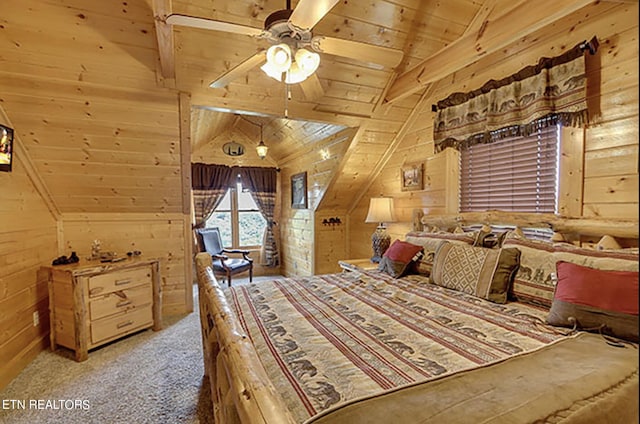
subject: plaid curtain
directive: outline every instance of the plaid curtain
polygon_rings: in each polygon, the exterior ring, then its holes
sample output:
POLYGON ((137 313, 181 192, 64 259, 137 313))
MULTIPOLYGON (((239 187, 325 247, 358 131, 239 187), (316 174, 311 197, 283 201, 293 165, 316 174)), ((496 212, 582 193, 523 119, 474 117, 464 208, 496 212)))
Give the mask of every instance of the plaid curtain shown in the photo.
POLYGON ((193 163, 191 167, 192 175, 192 189, 194 205, 195 224, 193 229, 203 228, 207 220, 221 201, 229 187, 233 185, 234 181, 234 173, 233 169, 225 165, 221 165, 197 163, 193 163))
POLYGON ((510 76, 498 81, 490 80, 479 89, 465 93, 454 93, 447 98, 438 102, 434 128, 434 144, 436 153, 448 147, 459 149, 478 143, 486 143, 512 136, 526 136, 536 131, 542 125, 554 125, 559 122, 566 126, 579 126, 588 123, 588 113, 586 95, 586 79, 584 50, 588 49, 594 55, 599 43, 595 37, 589 43, 583 42, 561 55, 553 58, 541 58, 537 65, 529 66, 510 76))
POLYGON ((240 175, 242 181, 242 185, 250 190, 252 196, 266 220, 267 224, 264 232, 260 260, 261 264, 270 267, 275 267, 280 264, 279 257, 279 243, 277 223, 274 216, 275 212, 277 179, 277 170, 274 168, 252 167, 234 167, 240 175))

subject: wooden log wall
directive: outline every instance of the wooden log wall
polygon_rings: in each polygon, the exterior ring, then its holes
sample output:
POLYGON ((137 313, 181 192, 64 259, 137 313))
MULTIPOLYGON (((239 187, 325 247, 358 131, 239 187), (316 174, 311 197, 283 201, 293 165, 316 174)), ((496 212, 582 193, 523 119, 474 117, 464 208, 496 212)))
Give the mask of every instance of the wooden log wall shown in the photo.
POLYGON ((341 137, 325 145, 324 149, 296 157, 288 162, 281 163, 281 184, 282 210, 280 222, 281 232, 281 272, 287 276, 306 276, 321 273, 320 271, 333 270, 333 257, 345 258, 346 246, 344 234, 346 211, 330 210, 330 217, 324 209, 320 214, 315 212, 321 200, 327 195, 327 189, 339 171, 340 161, 352 141, 355 131, 349 131, 349 137, 341 137), (308 209, 292 209, 291 204, 291 176, 301 172, 307 172, 307 187, 308 209), (322 220, 338 217, 344 222, 341 226, 334 226, 331 230, 322 224, 322 220), (326 237, 332 239, 328 247, 325 241, 326 237))
MULTIPOLYGON (((49 323, 48 316, 48 293, 46 276, 38 275, 38 270, 42 264, 50 263, 56 252, 56 218, 44 200, 37 181, 34 182, 29 162, 25 162, 24 150, 16 139, 14 143, 15 156, 11 173, 0 172, 0 277, 0 365, 0 389, 6 386, 37 354, 48 346, 49 323), (34 325, 33 314, 38 313, 39 323, 34 325)), ((0 107, 0 123, 11 126, 10 122, 3 118, 4 113, 0 107)))
POLYGON ((638 3, 599 2, 570 15, 553 25, 537 32, 530 37, 536 41, 531 47, 524 49, 517 43, 499 52, 492 54, 436 83, 432 95, 413 126, 361 201, 354 206, 349 217, 350 229, 349 253, 352 258, 369 257, 371 253, 370 236, 376 225, 363 223, 367 211, 369 198, 382 194, 394 197, 396 210, 400 222, 388 226, 392 237, 402 239, 411 226, 412 211, 417 208, 428 214, 456 214, 457 183, 455 179, 456 161, 446 157, 447 153, 433 154, 433 115, 430 105, 454 92, 476 89, 489 79, 498 79, 511 74, 528 65, 536 63, 540 57, 555 55, 595 35, 601 41, 597 56, 588 57, 587 67, 589 80, 588 93, 592 122, 586 131, 575 131, 570 135, 563 134, 565 144, 560 182, 565 194, 560 200, 561 212, 566 216, 638 220, 638 3), (404 192, 400 190, 400 166, 410 163, 423 163, 425 168, 425 187, 423 191, 404 192))
POLYGON ((133 244, 146 255, 159 257, 162 261, 166 313, 186 312, 192 309, 191 284, 191 267, 184 264, 184 257, 190 249, 189 96, 172 89, 158 88, 164 82, 157 72, 158 56, 152 10, 147 2, 30 1, 8 0, 2 3, 0 90, 0 103, 25 148, 16 152, 17 166, 13 173, 0 176, 2 186, 0 212, 2 222, 15 224, 2 226, 0 262, 4 265, 0 271, 0 387, 46 345, 43 341, 48 330, 46 283, 36 278, 35 270, 60 255, 76 249, 80 256, 86 254, 94 238, 101 239, 106 247, 122 253, 130 250, 133 244), (35 184, 40 200, 24 174, 25 165, 19 164, 29 156, 29 168, 42 187, 35 184), (40 311, 40 327, 32 326, 32 312, 40 311))

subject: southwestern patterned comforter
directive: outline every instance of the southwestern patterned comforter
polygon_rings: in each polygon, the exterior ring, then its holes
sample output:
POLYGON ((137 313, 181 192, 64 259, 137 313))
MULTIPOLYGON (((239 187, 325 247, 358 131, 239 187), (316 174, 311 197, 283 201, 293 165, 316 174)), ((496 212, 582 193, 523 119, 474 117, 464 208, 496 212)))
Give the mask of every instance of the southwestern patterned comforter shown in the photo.
MULTIPOLYGON (((249 340, 252 351, 245 364, 235 363, 230 369, 245 365, 249 374, 261 365, 266 373, 256 383, 246 383, 232 375, 230 380, 240 393, 234 401, 236 407, 246 410, 233 419, 217 418, 221 421, 254 421, 252 414, 268 415, 282 405, 287 411, 283 419, 260 418, 254 422, 361 423, 417 422, 438 423, 601 422, 606 413, 617 422, 637 422, 638 370, 638 352, 635 346, 611 347, 598 335, 588 334, 569 337, 543 323, 547 311, 522 303, 496 304, 477 297, 431 284, 427 278, 417 275, 394 279, 383 273, 373 271, 360 273, 354 272, 261 282, 217 291, 216 310, 222 304, 216 323, 221 327, 231 323, 228 335, 216 336, 221 349, 211 347, 205 355, 220 378, 220 357, 234 349, 223 338, 249 340), (267 379, 279 399, 268 407, 244 408, 264 391, 261 379, 267 379)), ((202 291, 203 273, 199 271, 200 295, 209 296, 213 291, 202 291)), ((225 397, 214 394, 214 402, 223 403, 225 397)))
POLYGON ((463 293, 427 283, 429 279, 417 275, 394 279, 383 273, 375 271, 367 273, 348 273, 269 281, 229 289, 225 293, 244 330, 251 340, 269 378, 298 423, 303 422, 319 413, 343 404, 459 372, 500 362, 508 358, 535 351, 566 338, 556 330, 543 324, 546 311, 520 303, 497 304, 463 293))

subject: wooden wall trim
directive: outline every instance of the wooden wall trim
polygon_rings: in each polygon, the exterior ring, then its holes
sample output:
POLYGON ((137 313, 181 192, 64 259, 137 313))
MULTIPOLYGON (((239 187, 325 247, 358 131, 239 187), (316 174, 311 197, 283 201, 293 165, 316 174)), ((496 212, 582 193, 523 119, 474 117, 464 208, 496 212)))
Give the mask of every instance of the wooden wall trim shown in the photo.
POLYGON ((186 310, 190 312, 193 311, 193 277, 192 254, 193 246, 191 221, 192 223, 191 168, 191 143, 190 136, 191 132, 190 128, 191 118, 191 101, 189 93, 179 92, 179 124, 180 140, 181 162, 182 186, 182 208, 184 223, 183 239, 185 256, 184 265, 185 300, 186 310))
MULTIPOLYGON (((60 211, 53 198, 49 190, 34 165, 26 149, 19 136, 17 131, 14 130, 14 142, 13 146, 14 150, 14 160, 19 161, 23 164, 27 175, 42 198, 44 202, 54 219, 58 220, 60 217, 60 211)), ((10 127, 15 128, 1 105, 0 106, 0 119, 10 127)))
POLYGON ((563 234, 576 234, 592 236, 599 236, 608 235, 613 237, 630 238, 638 238, 639 234, 638 225, 638 220, 617 220, 575 217, 564 217, 560 215, 540 213, 522 213, 493 210, 482 212, 468 212, 446 215, 424 215, 421 220, 423 224, 432 226, 445 227, 454 227, 459 225, 494 224, 512 225, 520 227, 543 228, 548 228, 563 234))
POLYGON ((566 127, 562 127, 560 139, 559 164, 559 174, 558 199, 558 206, 557 210, 561 216, 583 216, 584 169, 585 145, 585 129, 581 128, 566 127))

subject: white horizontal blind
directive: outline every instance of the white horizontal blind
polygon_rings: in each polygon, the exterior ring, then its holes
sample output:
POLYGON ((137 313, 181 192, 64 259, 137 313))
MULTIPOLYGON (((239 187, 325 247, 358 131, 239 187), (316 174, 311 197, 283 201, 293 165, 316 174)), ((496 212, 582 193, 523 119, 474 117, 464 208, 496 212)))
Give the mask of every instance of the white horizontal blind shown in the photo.
POLYGON ((462 150, 460 157, 460 212, 495 210, 522 212, 555 213, 557 194, 557 159, 559 126, 551 125, 525 137, 518 136, 507 138, 487 144, 477 144, 462 150))

